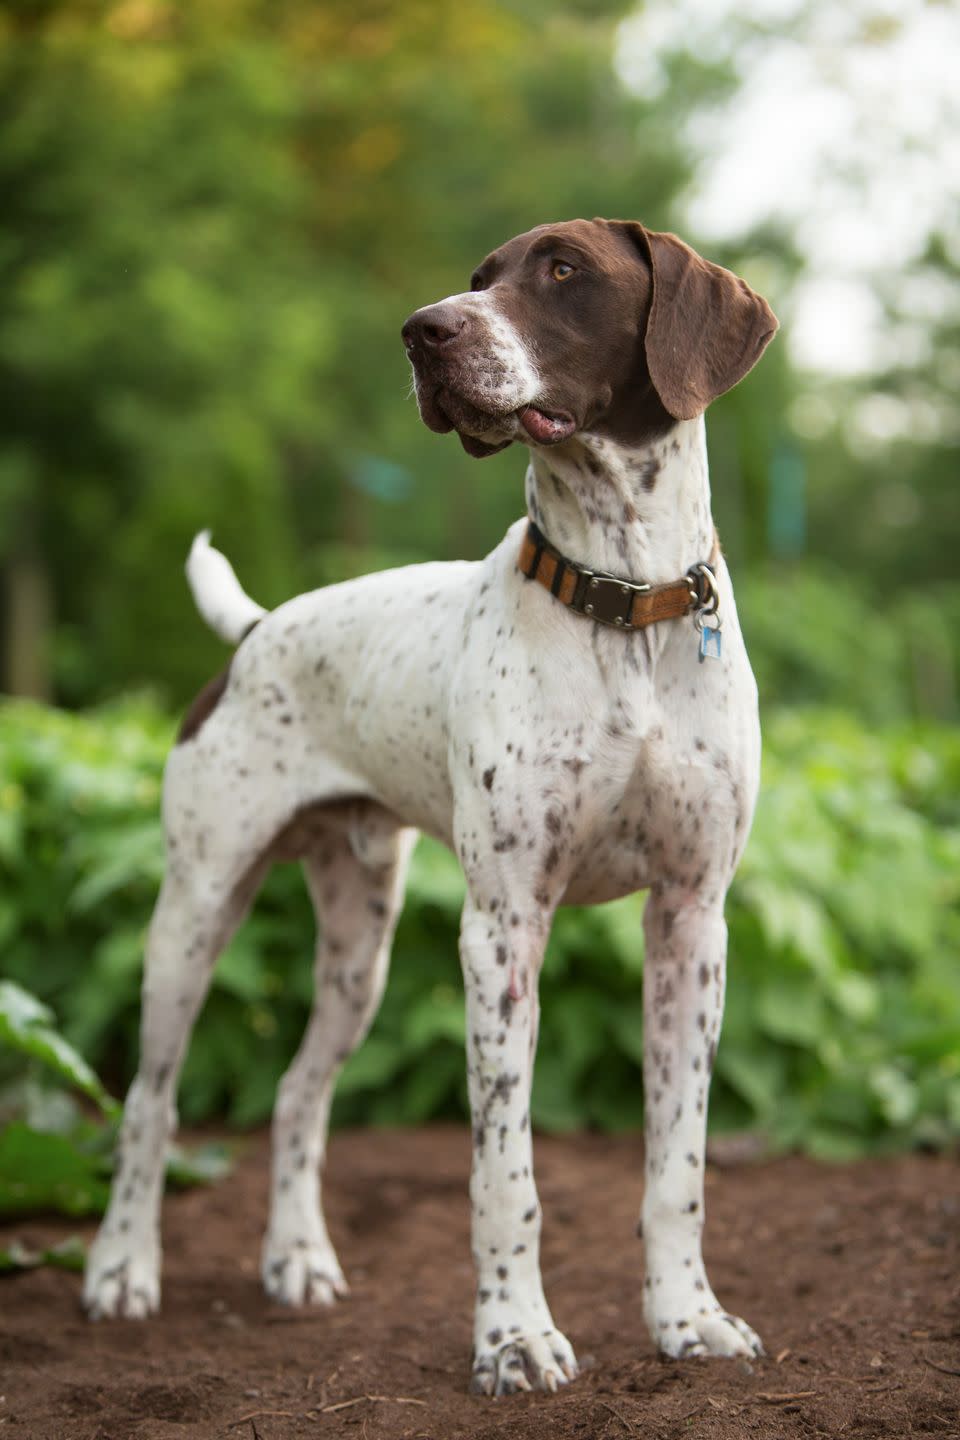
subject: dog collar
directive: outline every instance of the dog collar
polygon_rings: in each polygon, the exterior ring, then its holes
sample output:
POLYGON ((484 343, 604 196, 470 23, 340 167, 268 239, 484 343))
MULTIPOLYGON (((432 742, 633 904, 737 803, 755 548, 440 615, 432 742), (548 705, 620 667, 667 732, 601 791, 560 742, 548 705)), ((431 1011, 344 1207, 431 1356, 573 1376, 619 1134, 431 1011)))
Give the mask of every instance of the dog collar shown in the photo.
POLYGON ((709 561, 696 563, 679 580, 656 585, 634 581, 587 568, 565 557, 543 534, 532 520, 529 520, 517 564, 526 578, 538 582, 566 607, 596 622, 626 630, 640 629, 663 620, 695 614, 698 630, 719 634, 719 618, 711 625, 706 623, 705 617, 717 616, 719 598, 715 571, 721 552, 716 531, 709 561))

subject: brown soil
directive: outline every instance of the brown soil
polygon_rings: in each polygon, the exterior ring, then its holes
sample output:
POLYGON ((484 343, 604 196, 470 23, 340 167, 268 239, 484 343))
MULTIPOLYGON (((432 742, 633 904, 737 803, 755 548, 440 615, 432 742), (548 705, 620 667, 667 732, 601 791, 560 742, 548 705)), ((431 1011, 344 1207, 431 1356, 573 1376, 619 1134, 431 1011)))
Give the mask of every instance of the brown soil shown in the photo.
MULTIPOLYGON (((639 1195, 639 1151, 633 1139, 539 1139, 536 1158, 545 1213, 543 1269, 554 1316, 575 1345, 586 1371, 559 1394, 487 1400, 467 1395, 471 1286, 467 1204, 468 1136, 457 1129, 341 1134, 332 1141, 327 1191, 331 1229, 354 1292, 332 1312, 294 1314, 269 1305, 258 1287, 256 1264, 266 1193, 266 1137, 251 1140, 233 1178, 211 1190, 175 1195, 165 1203, 164 1313, 150 1322, 87 1324, 78 1310, 79 1277, 49 1270, 0 1281, 0 1435, 23 1440, 148 1440, 218 1436, 265 1440, 338 1435, 364 1440, 465 1437, 475 1440, 626 1440, 630 1437, 850 1437, 960 1436, 960 1171, 954 1160, 919 1156, 833 1167, 798 1158, 708 1168, 708 1266, 721 1299, 756 1325, 770 1352, 764 1360, 663 1362, 656 1357, 639 1315, 640 1246, 633 1234, 639 1195)), ((36 1243, 58 1238, 73 1227, 51 1223, 19 1228, 36 1243)))

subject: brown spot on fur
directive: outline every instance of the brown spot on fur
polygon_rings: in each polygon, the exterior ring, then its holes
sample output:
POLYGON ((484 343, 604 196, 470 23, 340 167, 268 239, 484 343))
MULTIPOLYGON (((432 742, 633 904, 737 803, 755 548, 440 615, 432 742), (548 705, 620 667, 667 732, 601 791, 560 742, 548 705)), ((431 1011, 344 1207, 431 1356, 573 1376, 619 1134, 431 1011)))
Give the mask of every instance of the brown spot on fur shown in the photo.
POLYGON ((661 463, 658 458, 653 457, 644 461, 639 469, 641 484, 645 492, 650 493, 654 488, 661 469, 661 463))

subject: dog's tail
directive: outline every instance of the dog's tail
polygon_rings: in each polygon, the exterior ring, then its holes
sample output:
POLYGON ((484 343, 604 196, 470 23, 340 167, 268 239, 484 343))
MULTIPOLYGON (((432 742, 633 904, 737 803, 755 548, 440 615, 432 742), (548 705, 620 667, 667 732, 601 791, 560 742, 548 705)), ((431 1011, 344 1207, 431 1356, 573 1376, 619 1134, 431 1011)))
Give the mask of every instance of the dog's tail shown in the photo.
POLYGON ((186 565, 187 578, 197 607, 202 617, 218 636, 229 643, 236 645, 267 612, 244 591, 226 557, 210 545, 210 530, 196 535, 186 565))

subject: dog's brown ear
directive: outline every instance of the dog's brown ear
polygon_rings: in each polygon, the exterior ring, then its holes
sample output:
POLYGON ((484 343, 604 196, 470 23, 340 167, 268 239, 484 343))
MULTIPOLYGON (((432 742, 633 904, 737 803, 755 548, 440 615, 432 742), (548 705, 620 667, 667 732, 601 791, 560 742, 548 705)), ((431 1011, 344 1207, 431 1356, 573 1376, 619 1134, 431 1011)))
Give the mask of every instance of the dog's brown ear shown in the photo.
POLYGON ((712 401, 736 385, 756 363, 779 326, 770 306, 737 275, 707 261, 672 233, 650 231, 636 223, 635 234, 652 267, 653 291, 645 338, 646 359, 651 380, 667 412, 677 420, 688 420, 703 412, 712 401))

